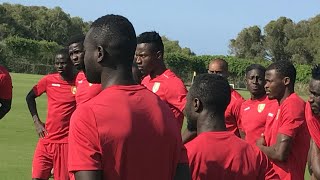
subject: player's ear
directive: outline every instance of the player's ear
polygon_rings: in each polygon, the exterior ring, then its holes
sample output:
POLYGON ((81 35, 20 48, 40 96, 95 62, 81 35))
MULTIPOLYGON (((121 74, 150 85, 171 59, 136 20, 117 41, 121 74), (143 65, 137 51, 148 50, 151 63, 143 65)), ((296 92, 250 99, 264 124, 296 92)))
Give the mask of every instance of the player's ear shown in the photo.
POLYGON ((98 46, 97 49, 98 53, 97 51, 98 55, 97 62, 100 63, 101 63, 104 58, 106 54, 106 52, 102 46, 98 46))
POLYGON ((157 51, 156 55, 157 57, 157 59, 162 60, 163 58, 163 52, 161 51, 157 51))
POLYGON ((284 77, 283 80, 284 85, 286 86, 290 84, 290 82, 291 82, 289 77, 284 77))
POLYGON ((197 98, 196 97, 193 101, 193 105, 195 112, 199 112, 202 108, 202 104, 200 100, 197 98))

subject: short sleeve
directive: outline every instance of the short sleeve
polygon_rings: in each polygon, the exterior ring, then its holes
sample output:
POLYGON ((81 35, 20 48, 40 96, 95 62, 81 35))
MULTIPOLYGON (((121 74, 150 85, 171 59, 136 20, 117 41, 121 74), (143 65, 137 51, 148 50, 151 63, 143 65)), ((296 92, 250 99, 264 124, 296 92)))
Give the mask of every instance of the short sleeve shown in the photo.
POLYGON ((232 110, 232 114, 234 117, 234 118, 236 121, 238 128, 241 127, 241 108, 242 104, 244 101, 244 99, 240 98, 236 100, 233 105, 232 110))
POLYGON ((86 105, 83 105, 78 107, 76 111, 73 114, 70 122, 68 152, 68 168, 70 172, 85 170, 102 170, 102 166, 101 161, 102 156, 100 144, 96 122, 93 111, 86 105))
POLYGON ((238 115, 237 124, 238 122, 238 128, 242 130, 243 131, 244 131, 242 123, 242 119, 244 111, 244 103, 242 103, 240 107, 240 109, 238 115))
POLYGON ((281 111, 279 117, 279 126, 278 133, 286 135, 291 137, 294 138, 299 128, 305 121, 304 109, 305 105, 301 106, 299 105, 301 104, 295 103, 290 102, 285 104, 281 107, 281 111))
POLYGON ((11 76, 9 74, 3 73, 5 74, 0 74, 0 98, 3 99, 9 100, 12 99, 12 83, 11 76))
POLYGON ((177 82, 173 84, 172 83, 168 84, 167 88, 166 97, 167 102, 175 107, 180 111, 183 112, 184 109, 186 104, 186 97, 188 92, 183 83, 180 79, 179 81, 175 81, 177 82))
POLYGON ((42 78, 41 78, 37 84, 33 87, 33 90, 36 96, 39 96, 45 92, 46 92, 47 84, 47 76, 46 76, 42 78))

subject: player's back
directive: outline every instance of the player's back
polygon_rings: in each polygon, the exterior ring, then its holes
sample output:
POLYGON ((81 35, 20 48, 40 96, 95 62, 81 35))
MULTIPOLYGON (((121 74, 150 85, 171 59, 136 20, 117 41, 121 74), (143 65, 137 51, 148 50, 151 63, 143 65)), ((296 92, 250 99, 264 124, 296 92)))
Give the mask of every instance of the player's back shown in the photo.
MULTIPOLYGON (((93 125, 98 129, 98 135, 99 140, 98 144, 99 150, 98 156, 99 166, 103 171, 104 179, 122 179, 133 180, 150 179, 157 180, 172 179, 176 168, 180 158, 182 144, 180 135, 178 132, 178 126, 170 109, 167 104, 160 99, 160 98, 144 87, 139 85, 131 86, 113 86, 106 89, 87 103, 79 106, 80 110, 84 108, 92 112, 94 119, 93 125)), ((77 165, 71 163, 71 169, 76 170, 77 165)), ((85 122, 90 124, 91 118, 87 118, 85 122)), ((78 117, 73 121, 77 124, 78 117)), ((86 160, 80 163, 85 164, 86 160)), ((75 138, 72 134, 70 138, 75 138)))
POLYGON ((222 180, 240 180, 273 179, 279 179, 272 168, 271 164, 262 152, 237 137, 231 132, 224 132, 206 132, 202 133, 197 137, 186 145, 188 155, 191 174, 193 180, 217 179, 222 180))

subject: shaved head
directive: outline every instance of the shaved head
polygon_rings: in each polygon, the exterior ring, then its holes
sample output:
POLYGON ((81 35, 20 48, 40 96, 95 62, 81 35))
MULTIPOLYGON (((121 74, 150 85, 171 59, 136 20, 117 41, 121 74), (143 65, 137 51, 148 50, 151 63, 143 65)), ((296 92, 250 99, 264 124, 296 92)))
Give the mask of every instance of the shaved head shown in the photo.
POLYGON ((221 59, 213 59, 209 64, 208 69, 208 73, 211 74, 217 74, 227 78, 229 73, 228 70, 228 64, 225 60, 221 59))

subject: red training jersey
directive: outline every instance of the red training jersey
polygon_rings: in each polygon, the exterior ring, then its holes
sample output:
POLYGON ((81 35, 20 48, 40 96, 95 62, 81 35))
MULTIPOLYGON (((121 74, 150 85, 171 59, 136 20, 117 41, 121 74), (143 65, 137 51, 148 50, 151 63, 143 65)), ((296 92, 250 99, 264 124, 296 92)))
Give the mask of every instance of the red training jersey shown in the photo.
POLYGON ((297 94, 293 93, 285 99, 279 107, 276 116, 268 116, 266 120, 266 126, 264 135, 266 140, 267 146, 271 146, 276 144, 278 134, 283 134, 292 138, 292 142, 291 151, 287 160, 288 161, 283 162, 273 161, 273 165, 276 172, 282 180, 300 180, 304 179, 304 175, 309 147, 310 142, 310 138, 307 127, 305 119, 305 103, 297 94))
POLYGON ((74 80, 70 82, 61 79, 60 75, 57 73, 44 76, 33 88, 33 90, 36 96, 40 96, 41 94, 46 93, 47 95, 47 100, 48 104, 47 111, 47 116, 45 124, 45 127, 48 133, 49 134, 45 136, 44 141, 47 141, 51 143, 67 143, 68 139, 69 126, 70 118, 76 107, 75 96, 76 87, 75 86, 74 80))
POLYGON ((278 102, 275 100, 269 100, 267 95, 264 96, 256 100, 249 99, 242 103, 241 108, 241 115, 239 129, 241 129, 245 134, 245 139, 248 143, 252 145, 256 145, 256 141, 260 138, 262 133, 264 133, 265 127, 266 119, 269 113, 271 113, 275 114, 277 110, 278 109, 272 108, 278 105, 278 102))
POLYGON ((231 89, 231 99, 229 104, 225 112, 225 122, 227 130, 233 132, 236 136, 240 137, 239 131, 238 129, 238 125, 240 121, 240 114, 241 106, 244 101, 243 97, 236 91, 232 88, 231 89))
POLYGON ((318 147, 319 149, 320 147, 320 116, 314 115, 312 112, 311 107, 309 102, 306 103, 305 114, 306 120, 309 131, 311 137, 318 147))
MULTIPOLYGON (((85 170, 103 170, 103 179, 126 179, 134 180, 149 179, 156 180, 173 179, 177 165, 183 156, 181 150, 183 146, 180 133, 177 124, 174 120, 173 114, 167 104, 156 95, 140 85, 120 86, 115 85, 107 88, 86 103, 78 107, 72 116, 69 137, 69 157, 68 164, 70 172, 85 170)), ((186 150, 183 158, 187 159, 186 150)))
POLYGON ((174 114, 175 118, 177 119, 181 129, 183 124, 184 116, 183 111, 185 107, 186 101, 187 90, 183 83, 181 79, 176 76, 171 70, 167 69, 165 72, 158 76, 152 79, 151 79, 150 75, 147 76, 142 80, 141 84, 145 86, 150 90, 156 94, 164 101, 168 104, 174 114))
POLYGON ((90 99, 94 97, 101 92, 102 89, 101 84, 92 84, 88 82, 86 77, 83 71, 81 71, 77 74, 76 81, 76 94, 75 96, 77 104, 78 105, 88 101, 90 99))
POLYGON ((2 66, 0 66, 0 99, 3 99, 8 100, 12 99, 12 80, 10 75, 8 71, 2 66))
POLYGON ((272 168, 272 164, 264 154, 255 147, 250 145, 243 140, 236 137, 233 133, 226 131, 222 131, 218 132, 205 132, 200 134, 193 140, 186 144, 187 151, 189 160, 189 164, 192 177, 192 180, 208 179, 244 180, 254 180, 275 179, 279 179, 272 168))

